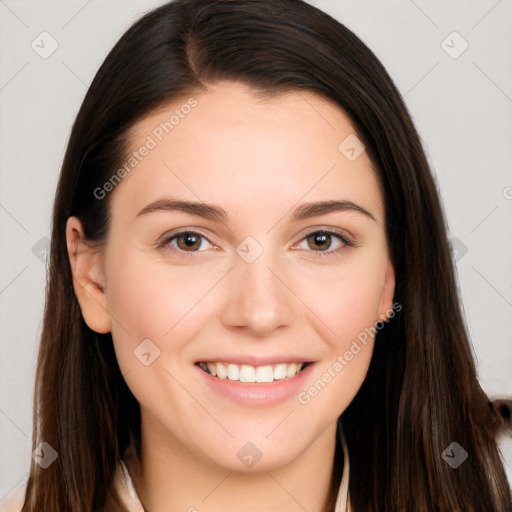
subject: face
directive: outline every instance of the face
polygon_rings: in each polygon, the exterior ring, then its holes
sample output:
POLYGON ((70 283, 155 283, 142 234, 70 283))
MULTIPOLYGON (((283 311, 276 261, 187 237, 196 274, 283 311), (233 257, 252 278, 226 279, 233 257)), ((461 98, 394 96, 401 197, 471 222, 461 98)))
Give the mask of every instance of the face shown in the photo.
MULTIPOLYGON (((290 463, 326 433, 333 434, 337 419, 354 397, 366 375, 374 343, 372 327, 392 312, 394 280, 385 234, 384 207, 378 180, 347 116, 337 106, 309 92, 293 92, 266 101, 254 95, 244 85, 218 81, 208 92, 194 96, 196 102, 178 101, 139 122, 131 131, 131 148, 137 160, 110 194, 111 224, 107 243, 96 253, 84 251, 74 260, 75 288, 87 324, 98 332, 111 332, 120 368, 128 385, 141 406, 143 428, 166 443, 204 461, 235 471, 251 471, 251 464, 242 464, 248 456, 262 456, 255 468, 266 471, 290 463), (170 129, 169 118, 177 108, 178 112, 170 129)), ((73 229, 80 226, 72 217, 68 223, 68 246, 73 259, 73 229)))

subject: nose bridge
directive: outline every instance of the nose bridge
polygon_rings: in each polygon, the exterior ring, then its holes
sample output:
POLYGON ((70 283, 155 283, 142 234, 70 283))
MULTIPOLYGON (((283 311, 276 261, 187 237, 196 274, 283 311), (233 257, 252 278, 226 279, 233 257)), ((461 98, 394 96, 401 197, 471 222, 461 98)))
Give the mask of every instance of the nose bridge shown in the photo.
POLYGON ((274 260, 270 255, 269 251, 264 251, 261 255, 250 263, 241 258, 237 258, 234 271, 230 273, 230 278, 227 303, 224 309, 223 320, 226 326, 246 327, 255 334, 262 336, 267 334, 281 326, 291 325, 296 316, 294 309, 293 295, 282 282, 274 260))

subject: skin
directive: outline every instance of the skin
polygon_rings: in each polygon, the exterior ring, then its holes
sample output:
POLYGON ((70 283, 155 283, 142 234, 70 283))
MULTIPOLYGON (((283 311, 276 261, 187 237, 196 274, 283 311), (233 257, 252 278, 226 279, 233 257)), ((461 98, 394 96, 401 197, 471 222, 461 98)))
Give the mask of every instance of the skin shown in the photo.
MULTIPOLYGON (((95 332, 111 332, 119 364, 127 383, 141 407, 143 489, 148 510, 249 511, 320 511, 328 492, 335 442, 336 420, 355 396, 367 373, 374 342, 370 335, 366 346, 305 406, 295 396, 281 403, 265 407, 244 406, 206 389, 193 363, 223 354, 244 355, 300 356, 316 363, 302 391, 315 383, 364 330, 391 314, 395 281, 385 234, 384 207, 378 181, 365 151, 351 162, 337 149, 341 141, 355 130, 348 117, 334 104, 310 92, 292 92, 266 101, 254 95, 245 85, 223 81, 194 96, 199 103, 116 187, 111 194, 112 223, 106 245, 96 248, 84 240, 79 219, 68 218, 67 239, 75 289, 85 321, 95 332), (167 196, 222 206, 229 218, 229 225, 177 211, 162 211, 135 217, 147 204, 167 196), (303 202, 347 199, 370 211, 375 220, 355 211, 338 211, 292 222, 292 210, 303 202), (156 242, 179 227, 205 236, 189 258, 182 237, 159 249, 156 242), (235 252, 238 245, 250 235, 263 247, 262 255, 249 264, 235 252), (160 356, 146 367, 133 354, 143 339, 150 339, 160 349, 160 356), (263 454, 253 468, 244 467, 236 453, 249 441, 263 454), (322 246, 310 235, 322 229, 337 230, 357 243, 357 247, 345 246, 335 235, 322 246)), ((182 99, 140 121, 132 130, 131 146, 134 151, 141 147, 152 130, 184 103, 182 99)))

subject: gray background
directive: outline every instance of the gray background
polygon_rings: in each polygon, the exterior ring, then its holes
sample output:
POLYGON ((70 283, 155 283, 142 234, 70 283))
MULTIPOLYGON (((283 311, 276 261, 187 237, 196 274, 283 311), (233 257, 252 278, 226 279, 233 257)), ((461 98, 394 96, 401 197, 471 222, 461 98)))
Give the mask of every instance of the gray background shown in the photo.
MULTIPOLYGON (((512 58, 512 0, 464 0, 445 2, 421 1, 319 0, 310 2, 343 22, 368 44, 385 65, 404 97, 419 131, 441 191, 457 261, 459 283, 482 386, 490 397, 512 395, 512 174, 512 58)), ((32 401, 35 366, 42 319, 45 281, 44 255, 49 232, 51 207, 58 174, 72 122, 94 73, 118 38, 141 14, 163 2, 146 0, 117 1, 84 0, 48 1, 0 0, 0 154, 1 182, 0 197, 1 253, 0 283, 1 331, 0 383, 0 499, 25 481, 31 457, 32 401), (52 45, 58 44, 56 51, 47 57, 52 45)), ((512 442, 505 440, 502 446, 512 466, 512 442)))

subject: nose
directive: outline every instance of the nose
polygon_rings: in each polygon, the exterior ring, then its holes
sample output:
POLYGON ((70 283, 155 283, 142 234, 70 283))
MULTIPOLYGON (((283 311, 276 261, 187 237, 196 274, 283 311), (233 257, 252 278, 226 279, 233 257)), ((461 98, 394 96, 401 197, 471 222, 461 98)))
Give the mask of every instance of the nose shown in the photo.
POLYGON ((288 287, 286 281, 264 256, 265 252, 252 263, 247 263, 240 258, 236 263, 233 271, 229 273, 228 298, 223 308, 221 317, 224 325, 228 328, 245 328, 258 337, 267 336, 280 327, 292 325, 297 315, 295 309, 298 301, 288 287))

